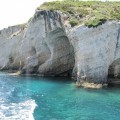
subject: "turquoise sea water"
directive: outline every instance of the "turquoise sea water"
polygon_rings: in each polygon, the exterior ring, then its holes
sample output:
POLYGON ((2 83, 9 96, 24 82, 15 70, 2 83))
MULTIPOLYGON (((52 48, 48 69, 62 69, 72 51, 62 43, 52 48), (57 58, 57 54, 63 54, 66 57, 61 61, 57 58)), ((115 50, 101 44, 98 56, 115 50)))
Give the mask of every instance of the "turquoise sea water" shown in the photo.
POLYGON ((116 88, 111 88, 95 90, 83 89, 81 88, 79 89, 75 87, 73 82, 69 81, 69 79, 67 78, 54 78, 32 77, 24 77, 12 76, 5 74, 1 73, 0 76, 0 120, 54 120, 120 120, 120 89, 116 88))

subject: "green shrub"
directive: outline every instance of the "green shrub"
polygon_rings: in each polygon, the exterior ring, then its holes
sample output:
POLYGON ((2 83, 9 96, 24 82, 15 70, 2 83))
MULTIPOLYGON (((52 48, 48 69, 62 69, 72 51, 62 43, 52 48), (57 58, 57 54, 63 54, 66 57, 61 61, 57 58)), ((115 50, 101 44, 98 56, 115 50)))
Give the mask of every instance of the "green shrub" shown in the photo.
POLYGON ((100 25, 101 25, 106 22, 106 19, 99 19, 95 18, 95 19, 89 21, 84 24, 90 28, 91 27, 96 27, 100 25))
POLYGON ((70 26, 73 27, 77 25, 78 25, 78 20, 76 19, 72 19, 68 22, 72 25, 70 26))
POLYGON ((110 14, 112 15, 110 16, 114 19, 116 19, 120 20, 120 9, 114 8, 114 10, 112 10, 110 14))
POLYGON ((72 11, 68 10, 67 12, 73 15, 74 13, 72 11))
POLYGON ((80 8, 78 9, 77 10, 78 14, 79 12, 79 17, 84 17, 88 15, 89 13, 86 9, 80 8))

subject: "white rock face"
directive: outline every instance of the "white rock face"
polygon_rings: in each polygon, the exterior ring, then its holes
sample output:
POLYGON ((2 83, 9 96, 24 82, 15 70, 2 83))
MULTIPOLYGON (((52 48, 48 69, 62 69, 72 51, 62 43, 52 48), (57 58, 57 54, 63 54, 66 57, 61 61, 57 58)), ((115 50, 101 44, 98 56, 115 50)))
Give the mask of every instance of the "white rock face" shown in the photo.
POLYGON ((114 76, 114 72, 118 74, 120 74, 120 62, 116 62, 115 63, 113 67, 112 63, 117 60, 119 61, 120 59, 120 36, 119 38, 120 32, 120 24, 116 22, 108 22, 96 28, 88 28, 84 26, 77 27, 73 29, 70 30, 68 34, 69 38, 71 41, 74 48, 75 56, 75 71, 76 69, 75 75, 76 73, 78 77, 78 81, 85 81, 97 83, 103 83, 107 82, 108 72, 109 69, 109 74, 113 74, 114 76), (108 68, 112 65, 113 71, 112 70, 108 68))
POLYGON ((74 66, 74 55, 73 48, 68 39, 65 32, 60 13, 51 11, 36 11, 35 15, 33 17, 30 22, 27 23, 27 27, 23 29, 22 26, 19 26, 11 27, 7 29, 1 31, 0 40, 0 46, 1 44, 0 50, 3 52, 0 52, 0 68, 3 69, 20 69, 24 74, 25 72, 34 73, 32 72, 38 73, 41 75, 57 75, 70 71, 74 66))
POLYGON ((0 31, 0 69, 3 70, 20 70, 24 73, 37 73, 41 75, 64 75, 72 70, 78 81, 82 81, 98 83, 106 83, 108 75, 115 77, 120 77, 120 23, 116 22, 108 22, 96 28, 90 28, 83 26, 79 26, 72 28, 71 27, 66 19, 63 19, 62 14, 58 12, 52 11, 37 11, 33 17, 26 25, 26 28, 24 25, 20 25, 8 28, 0 31))
POLYGON ((10 27, 7 29, 1 30, 0 33, 0 69, 9 69, 7 68, 11 69, 10 68, 14 69, 18 69, 18 68, 20 64, 20 60, 21 56, 20 55, 20 51, 21 43, 23 38, 24 32, 25 30, 23 26, 19 26, 20 25, 16 26, 10 27))

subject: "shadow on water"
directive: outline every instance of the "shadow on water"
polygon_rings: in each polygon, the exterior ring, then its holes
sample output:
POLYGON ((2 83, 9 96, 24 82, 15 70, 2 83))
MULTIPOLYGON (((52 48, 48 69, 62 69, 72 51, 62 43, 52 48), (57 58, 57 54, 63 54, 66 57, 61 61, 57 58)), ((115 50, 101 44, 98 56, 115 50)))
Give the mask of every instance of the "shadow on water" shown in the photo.
MULTIPOLYGON (((76 82, 72 79, 70 77, 61 77, 60 75, 59 77, 54 77, 54 76, 39 76, 37 75, 35 76, 34 74, 32 77, 31 75, 21 75, 21 76, 17 76, 17 77, 23 78, 23 79, 28 79, 28 80, 35 80, 35 81, 46 81, 46 82, 48 81, 48 82, 55 82, 55 83, 58 82, 58 83, 72 83, 72 82, 76 82)), ((16 77, 16 76, 15 77, 16 77)))

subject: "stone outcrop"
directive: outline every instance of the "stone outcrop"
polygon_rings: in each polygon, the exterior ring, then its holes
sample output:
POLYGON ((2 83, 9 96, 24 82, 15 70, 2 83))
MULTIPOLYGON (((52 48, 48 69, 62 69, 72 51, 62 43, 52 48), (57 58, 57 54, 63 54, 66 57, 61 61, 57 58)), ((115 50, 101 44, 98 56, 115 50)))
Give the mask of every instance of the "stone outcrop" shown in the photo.
POLYGON ((21 25, 10 27, 6 29, 0 31, 0 69, 3 70, 13 70, 13 69, 22 71, 19 73, 36 73, 40 75, 50 76, 69 75, 72 71, 72 76, 74 76, 78 83, 90 83, 101 84, 106 84, 108 76, 116 77, 119 78, 120 76, 120 23, 113 21, 104 23, 106 24, 101 25, 96 28, 89 28, 83 25, 81 26, 77 26, 72 28, 67 20, 63 14, 59 12, 53 11, 47 11, 45 10, 41 11, 37 10, 33 17, 26 25, 21 25))
POLYGON ((69 41, 69 40, 66 34, 62 21, 61 13, 52 11, 36 11, 36 12, 31 20, 27 23, 25 28, 24 29, 22 25, 9 28, 1 31, 0 40, 0 46, 1 44, 0 50, 2 51, 0 54, 0 69, 3 70, 9 69, 14 70, 12 69, 21 70, 23 74, 24 73, 37 73, 41 75, 47 75, 51 76, 62 75, 66 75, 70 73, 74 66, 74 52, 73 47, 69 41))
POLYGON ((112 75, 118 77, 119 77, 120 73, 120 60, 119 62, 120 56, 120 36, 119 38, 120 32, 120 24, 116 22, 108 22, 96 28, 88 28, 84 26, 77 27, 72 29, 68 32, 68 35, 71 41, 74 48, 75 56, 75 73, 77 77, 78 75, 78 81, 84 81, 97 83, 101 83, 103 84, 107 82, 108 74, 109 72, 109 76, 112 75))

